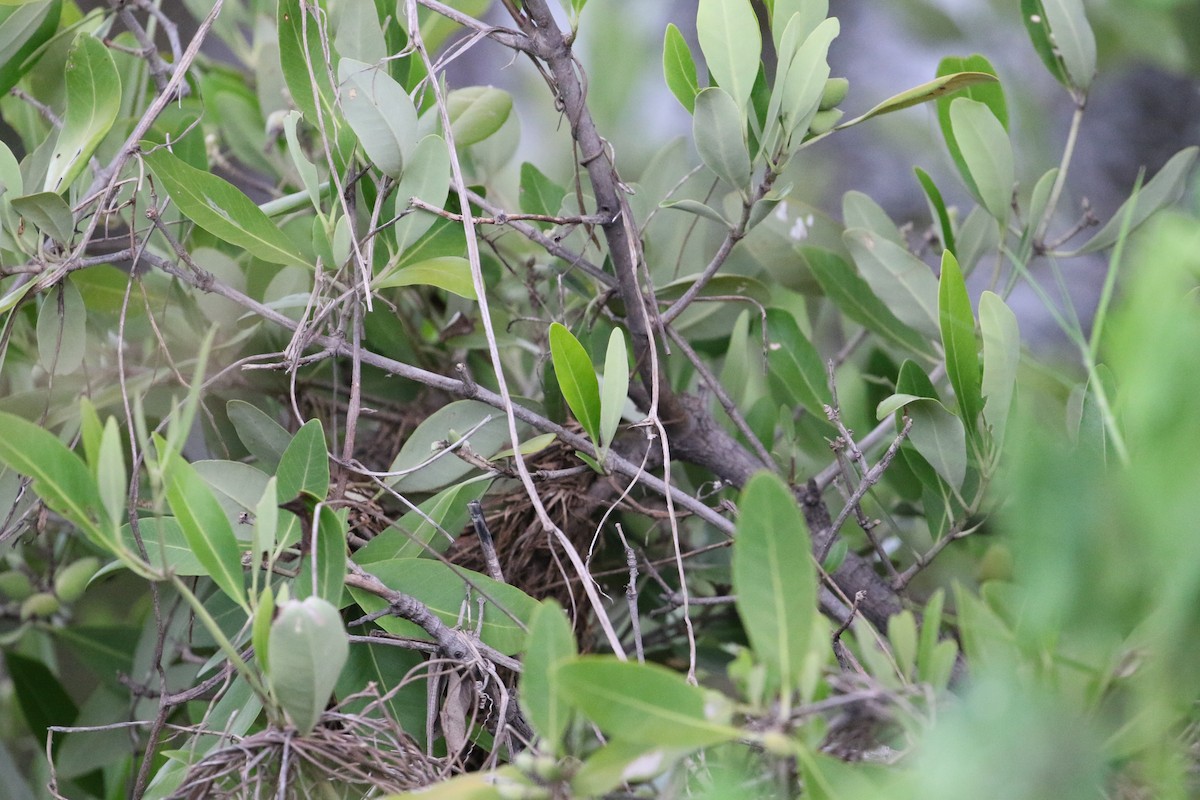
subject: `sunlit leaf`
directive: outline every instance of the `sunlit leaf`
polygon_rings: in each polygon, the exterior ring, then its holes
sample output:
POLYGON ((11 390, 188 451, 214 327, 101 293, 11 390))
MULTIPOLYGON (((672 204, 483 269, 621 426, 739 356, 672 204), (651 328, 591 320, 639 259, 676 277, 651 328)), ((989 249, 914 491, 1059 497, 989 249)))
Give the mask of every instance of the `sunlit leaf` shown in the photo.
POLYGON ((67 107, 43 187, 44 191, 63 192, 84 169, 93 153, 112 127, 120 110, 121 98, 120 77, 108 48, 92 35, 81 32, 69 53, 64 77, 67 97, 67 107))
POLYGON ((468 259, 458 256, 441 256, 404 266, 382 276, 373 283, 373 288, 377 290, 401 286, 424 285, 437 287, 469 300, 475 300, 475 291, 468 259))
POLYGON ((696 68, 690 49, 677 27, 672 23, 667 26, 664 41, 663 65, 666 84, 676 98, 691 115, 694 111, 696 97, 700 90, 696 68))

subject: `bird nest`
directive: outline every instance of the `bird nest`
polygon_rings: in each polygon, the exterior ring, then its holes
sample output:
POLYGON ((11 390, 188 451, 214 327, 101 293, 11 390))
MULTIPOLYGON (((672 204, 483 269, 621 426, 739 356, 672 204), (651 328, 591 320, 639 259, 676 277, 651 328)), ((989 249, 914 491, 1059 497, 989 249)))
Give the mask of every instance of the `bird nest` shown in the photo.
MULTIPOLYGON (((302 737, 295 729, 270 727, 223 747, 215 748, 192 766, 169 800, 256 800, 264 798, 360 800, 413 790, 446 779, 448 772, 441 760, 429 757, 391 717, 376 712, 369 716, 332 710, 325 713, 315 729, 302 737)), ((378 710, 382 703, 369 704, 378 710)))

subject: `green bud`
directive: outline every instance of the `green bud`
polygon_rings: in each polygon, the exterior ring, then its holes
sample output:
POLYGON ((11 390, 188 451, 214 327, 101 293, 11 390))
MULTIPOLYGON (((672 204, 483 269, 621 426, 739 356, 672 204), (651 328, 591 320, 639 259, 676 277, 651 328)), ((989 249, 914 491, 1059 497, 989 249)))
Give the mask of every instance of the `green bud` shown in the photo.
POLYGON ((33 594, 34 588, 29 578, 25 573, 13 570, 0 573, 0 594, 14 601, 21 601, 33 594))
POLYGON ((820 102, 819 106, 819 110, 824 111, 832 109, 839 105, 844 100, 848 93, 849 85, 848 79, 844 78, 829 78, 826 82, 820 102))
POLYGON ((810 125, 809 132, 812 136, 816 136, 824 134, 830 131, 834 127, 844 114, 842 110, 834 108, 828 110, 818 111, 814 117, 810 125))
POLYGON ((47 617, 57 612, 61 607, 60 601, 54 594, 47 592, 40 592, 29 597, 23 602, 20 608, 20 617, 23 621, 34 617, 47 617))
POLYGON ((99 559, 89 556, 76 561, 59 571, 54 581, 54 592, 62 602, 71 603, 77 600, 81 597, 93 575, 98 571, 100 564, 99 559))

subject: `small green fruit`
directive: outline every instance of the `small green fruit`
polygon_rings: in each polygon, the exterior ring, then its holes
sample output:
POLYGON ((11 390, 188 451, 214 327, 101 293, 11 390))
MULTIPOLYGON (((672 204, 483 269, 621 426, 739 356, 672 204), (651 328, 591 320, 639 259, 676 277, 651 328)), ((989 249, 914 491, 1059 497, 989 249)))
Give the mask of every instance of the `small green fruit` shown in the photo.
POLYGON ((100 566, 99 558, 89 556, 78 560, 58 572, 54 583, 54 592, 63 603, 72 603, 80 598, 84 592, 89 582, 100 566))
POLYGON ((819 110, 824 111, 832 109, 839 105, 844 100, 848 93, 849 85, 848 79, 844 78, 829 78, 826 82, 819 105, 819 110))
POLYGON ((21 601, 33 594, 34 588, 29 578, 25 573, 13 570, 0 573, 0 594, 13 601, 21 601))
POLYGON ((812 136, 816 136, 824 134, 830 131, 844 115, 844 111, 834 108, 828 110, 818 111, 814 117, 810 125, 809 132, 812 136))
POLYGON ((22 621, 37 617, 47 617, 57 612, 61 607, 60 601, 54 594, 47 592, 40 592, 29 597, 23 602, 20 608, 20 617, 22 621))

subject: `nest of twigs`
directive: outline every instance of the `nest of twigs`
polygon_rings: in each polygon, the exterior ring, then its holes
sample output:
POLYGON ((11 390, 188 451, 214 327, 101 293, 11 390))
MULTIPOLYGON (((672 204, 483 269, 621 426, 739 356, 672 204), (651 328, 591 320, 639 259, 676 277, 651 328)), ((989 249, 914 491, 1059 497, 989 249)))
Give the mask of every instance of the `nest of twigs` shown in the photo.
MULTIPOLYGON (((485 518, 495 544, 496 553, 506 582, 539 599, 551 597, 559 601, 575 620, 577 630, 585 629, 587 613, 578 613, 587 606, 579 580, 553 533, 544 530, 530 499, 520 481, 512 480, 499 485, 484 501, 485 518)), ((557 440, 546 448, 524 459, 537 484, 538 493, 549 516, 561 529, 583 558, 600 555, 604 538, 597 535, 598 512, 619 495, 619 489, 581 463, 570 446, 557 440)), ((457 539, 446 555, 454 563, 479 572, 488 573, 479 537, 468 531, 457 539)))
POLYGON ((293 729, 271 727, 210 752, 192 766, 170 800, 257 800, 264 798, 359 800, 417 789, 446 778, 446 771, 441 761, 425 754, 413 739, 401 730, 395 721, 386 716, 366 716, 329 711, 309 734, 301 736, 293 729))

